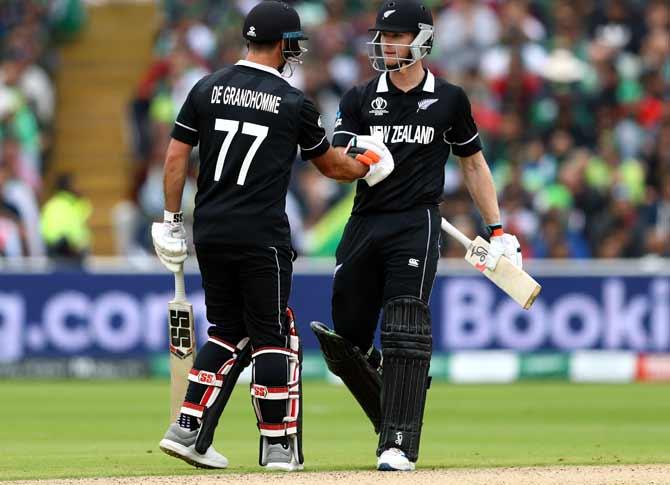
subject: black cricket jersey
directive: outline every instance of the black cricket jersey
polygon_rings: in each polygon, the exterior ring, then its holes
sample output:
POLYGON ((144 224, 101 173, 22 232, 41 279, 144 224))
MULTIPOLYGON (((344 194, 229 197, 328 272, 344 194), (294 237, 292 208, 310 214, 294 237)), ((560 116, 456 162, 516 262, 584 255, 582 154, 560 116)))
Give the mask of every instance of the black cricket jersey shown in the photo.
POLYGON ((441 199, 444 183, 444 167, 451 149, 456 156, 471 156, 482 149, 476 125, 472 117, 468 98, 462 88, 435 77, 430 71, 426 69, 423 83, 406 93, 393 86, 388 73, 383 73, 367 83, 350 89, 341 100, 333 141, 333 146, 346 146, 354 134, 378 134, 394 156, 395 170, 389 177, 372 187, 359 180, 352 214, 405 211, 413 208, 438 205, 441 199))
POLYGON ((174 139, 194 146, 199 144, 200 169, 198 177, 194 216, 194 240, 195 244, 218 243, 260 246, 290 246, 290 230, 285 210, 285 202, 292 166, 299 146, 303 160, 308 160, 323 155, 330 146, 322 126, 319 112, 300 90, 294 88, 274 69, 247 61, 239 61, 236 65, 225 68, 203 78, 191 90, 176 120, 172 135, 174 139))

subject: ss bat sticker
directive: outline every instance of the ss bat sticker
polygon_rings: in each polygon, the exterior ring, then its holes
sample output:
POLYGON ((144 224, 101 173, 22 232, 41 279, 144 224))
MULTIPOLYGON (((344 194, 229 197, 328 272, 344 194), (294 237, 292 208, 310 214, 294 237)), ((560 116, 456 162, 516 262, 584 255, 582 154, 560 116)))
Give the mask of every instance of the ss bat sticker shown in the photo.
POLYGON ((170 336, 170 352, 178 358, 183 359, 189 356, 193 351, 193 343, 192 334, 190 326, 190 315, 188 311, 170 310, 169 320, 170 336))

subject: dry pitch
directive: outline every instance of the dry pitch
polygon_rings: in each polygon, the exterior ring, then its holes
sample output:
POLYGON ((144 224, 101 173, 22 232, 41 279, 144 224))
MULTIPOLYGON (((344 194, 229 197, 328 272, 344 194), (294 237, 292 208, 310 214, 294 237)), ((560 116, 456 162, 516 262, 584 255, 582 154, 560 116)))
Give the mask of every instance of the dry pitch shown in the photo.
POLYGON ((453 484, 464 485, 663 485, 670 484, 670 465, 630 465, 625 466, 531 467, 512 468, 476 469, 422 470, 410 474, 404 473, 396 474, 376 472, 329 472, 282 474, 226 474, 222 475, 210 474, 195 476, 104 478, 75 480, 27 481, 11 482, 12 485, 35 485, 39 484, 68 485, 133 485, 139 483, 149 485, 212 485, 229 484, 252 485, 313 485, 340 485, 345 484, 368 485, 443 485, 453 484))

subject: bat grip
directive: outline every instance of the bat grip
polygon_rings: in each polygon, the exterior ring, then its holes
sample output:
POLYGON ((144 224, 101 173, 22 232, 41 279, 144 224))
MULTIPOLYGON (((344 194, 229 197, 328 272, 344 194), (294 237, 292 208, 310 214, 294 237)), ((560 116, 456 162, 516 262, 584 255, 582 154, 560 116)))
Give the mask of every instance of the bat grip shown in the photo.
POLYGON ((456 239, 467 249, 469 248, 472 243, 472 241, 465 235, 454 226, 445 219, 441 218, 441 226, 443 230, 456 239))
POLYGON ((178 272, 174 273, 175 281, 175 301, 186 300, 183 266, 181 266, 178 272))

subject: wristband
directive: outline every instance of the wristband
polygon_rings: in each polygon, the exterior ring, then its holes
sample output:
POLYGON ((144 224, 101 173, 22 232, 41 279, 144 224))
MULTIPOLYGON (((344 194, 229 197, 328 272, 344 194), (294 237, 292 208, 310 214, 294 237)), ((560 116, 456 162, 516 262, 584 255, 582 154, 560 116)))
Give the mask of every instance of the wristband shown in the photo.
POLYGON ((502 236, 504 233, 503 228, 501 223, 493 223, 495 224, 491 224, 487 225, 487 229, 490 237, 495 237, 502 236))
POLYGON ((164 222, 169 223, 183 223, 183 213, 182 211, 176 212, 172 212, 165 210, 164 211, 164 222))

